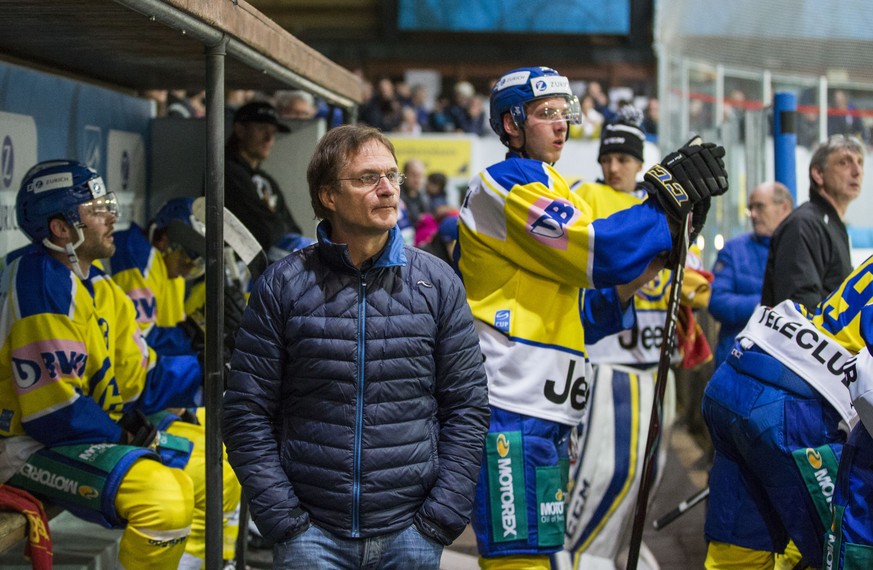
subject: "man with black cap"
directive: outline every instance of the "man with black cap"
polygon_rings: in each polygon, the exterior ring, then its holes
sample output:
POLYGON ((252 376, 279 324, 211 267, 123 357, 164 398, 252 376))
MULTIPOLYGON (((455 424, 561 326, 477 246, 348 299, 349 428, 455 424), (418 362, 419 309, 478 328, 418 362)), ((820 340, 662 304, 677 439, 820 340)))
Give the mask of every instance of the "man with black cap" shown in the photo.
POLYGON ((255 101, 238 108, 234 116, 231 135, 226 146, 225 181, 226 205, 253 234, 265 252, 289 232, 300 233, 300 229, 287 208, 277 181, 259 167, 271 152, 277 133, 287 133, 291 130, 280 122, 275 108, 269 102, 255 101))
POLYGON ((629 194, 637 194, 640 199, 647 197, 646 190, 637 184, 637 175, 642 171, 643 163, 643 144, 646 136, 641 127, 642 114, 633 106, 624 106, 619 111, 619 117, 616 121, 606 124, 601 131, 601 142, 597 160, 602 170, 604 183, 617 191, 629 194))
MULTIPOLYGON (((641 479, 650 414, 655 394, 656 378, 671 279, 670 271, 662 270, 654 279, 636 291, 634 302, 637 318, 633 328, 603 338, 587 346, 589 358, 594 367, 592 394, 588 415, 579 426, 575 448, 577 459, 570 472, 573 482, 567 516, 565 548, 578 558, 578 568, 612 569, 624 565, 622 560, 629 546, 633 516, 641 479)), ((633 106, 620 108, 617 118, 603 127, 598 159, 604 177, 596 183, 578 183, 572 189, 591 205, 594 217, 606 217, 643 202, 649 194, 637 178, 642 171, 645 134, 641 127, 642 113, 633 106)), ((697 294, 682 296, 682 304, 696 308, 705 307, 709 296, 709 281, 690 264, 697 256, 689 252, 683 289, 697 294)), ((668 375, 662 423, 668 429, 676 412, 672 373, 668 375)), ((642 548, 643 567, 654 567, 655 563, 644 544, 642 548)), ((662 449, 659 465, 664 465, 666 450, 662 449)))

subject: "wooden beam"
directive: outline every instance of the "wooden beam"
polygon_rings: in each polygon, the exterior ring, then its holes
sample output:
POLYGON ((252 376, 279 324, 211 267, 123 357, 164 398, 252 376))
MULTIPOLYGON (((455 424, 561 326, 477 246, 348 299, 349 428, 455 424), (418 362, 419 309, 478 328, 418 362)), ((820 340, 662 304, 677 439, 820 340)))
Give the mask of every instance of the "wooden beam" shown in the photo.
POLYGON ((331 91, 342 94, 356 102, 360 102, 360 81, 354 74, 338 65, 297 38, 246 1, 230 2, 217 2, 213 0, 164 0, 165 3, 198 18, 217 29, 221 30, 291 71, 331 91))

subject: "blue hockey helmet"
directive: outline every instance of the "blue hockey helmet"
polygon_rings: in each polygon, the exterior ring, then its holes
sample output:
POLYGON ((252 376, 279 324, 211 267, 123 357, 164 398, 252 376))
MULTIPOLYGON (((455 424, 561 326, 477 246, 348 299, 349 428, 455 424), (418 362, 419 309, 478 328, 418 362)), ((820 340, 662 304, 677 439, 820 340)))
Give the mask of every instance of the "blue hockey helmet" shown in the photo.
POLYGON ((150 225, 148 231, 148 240, 154 244, 156 237, 165 232, 172 248, 181 247, 191 260, 201 260, 205 253, 206 244, 204 239, 206 232, 205 224, 194 214, 194 207, 195 197, 180 197, 168 200, 161 206, 150 225))
POLYGON ((560 75, 556 70, 546 67, 528 67, 516 69, 505 74, 498 80, 492 89, 490 100, 490 125, 505 145, 508 141, 508 134, 503 127, 503 115, 508 112, 516 124, 522 126, 527 119, 525 104, 542 98, 563 97, 568 103, 567 113, 561 118, 575 124, 581 123, 581 112, 578 98, 572 93, 568 78, 560 75))
POLYGON ((168 227, 172 220, 179 220, 190 226, 205 236, 205 225, 194 216, 193 205, 195 198, 191 197, 180 197, 171 199, 164 203, 158 211, 152 223, 151 231, 164 229, 168 227))
POLYGON ((49 219, 59 216, 76 228, 81 226, 79 206, 86 203, 93 202, 105 211, 118 215, 117 204, 114 193, 108 191, 102 178, 96 171, 81 163, 71 160, 52 160, 38 163, 24 175, 16 200, 16 211, 19 228, 34 242, 43 242, 50 236, 49 219))

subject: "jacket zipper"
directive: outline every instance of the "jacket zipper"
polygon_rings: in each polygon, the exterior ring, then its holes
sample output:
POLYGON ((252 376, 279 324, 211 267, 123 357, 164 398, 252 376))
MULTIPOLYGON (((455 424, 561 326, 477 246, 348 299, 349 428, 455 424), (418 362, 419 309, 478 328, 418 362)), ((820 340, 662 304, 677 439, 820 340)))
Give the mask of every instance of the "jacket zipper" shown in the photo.
POLYGON ((366 283, 363 275, 359 275, 359 290, 357 344, 358 357, 357 364, 356 415, 355 421, 354 448, 353 483, 352 524, 352 536, 356 538, 360 537, 360 514, 361 458, 364 402, 365 328, 366 306, 366 283))

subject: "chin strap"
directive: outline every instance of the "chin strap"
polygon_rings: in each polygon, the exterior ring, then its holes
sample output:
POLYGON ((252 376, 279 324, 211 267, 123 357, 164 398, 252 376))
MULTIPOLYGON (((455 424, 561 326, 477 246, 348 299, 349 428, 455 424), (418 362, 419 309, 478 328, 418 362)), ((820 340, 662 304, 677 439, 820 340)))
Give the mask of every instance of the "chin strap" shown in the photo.
POLYGON ((502 141, 508 149, 510 153, 516 154, 524 158, 530 158, 525 149, 526 143, 526 139, 523 126, 518 126, 517 124, 519 130, 522 143, 519 147, 512 147, 509 141, 508 134, 502 141))
POLYGON ((79 247, 84 241, 84 235, 81 230, 80 226, 76 225, 77 239, 76 243, 68 243, 63 247, 56 245, 46 238, 42 242, 44 246, 51 250, 66 254, 73 271, 80 279, 84 280, 88 279, 82 270, 75 249, 79 247))
POLYGON ((511 155, 515 155, 519 156, 523 158, 531 158, 525 153, 523 148, 516 148, 508 147, 509 152, 508 152, 506 158, 510 158, 511 155))

